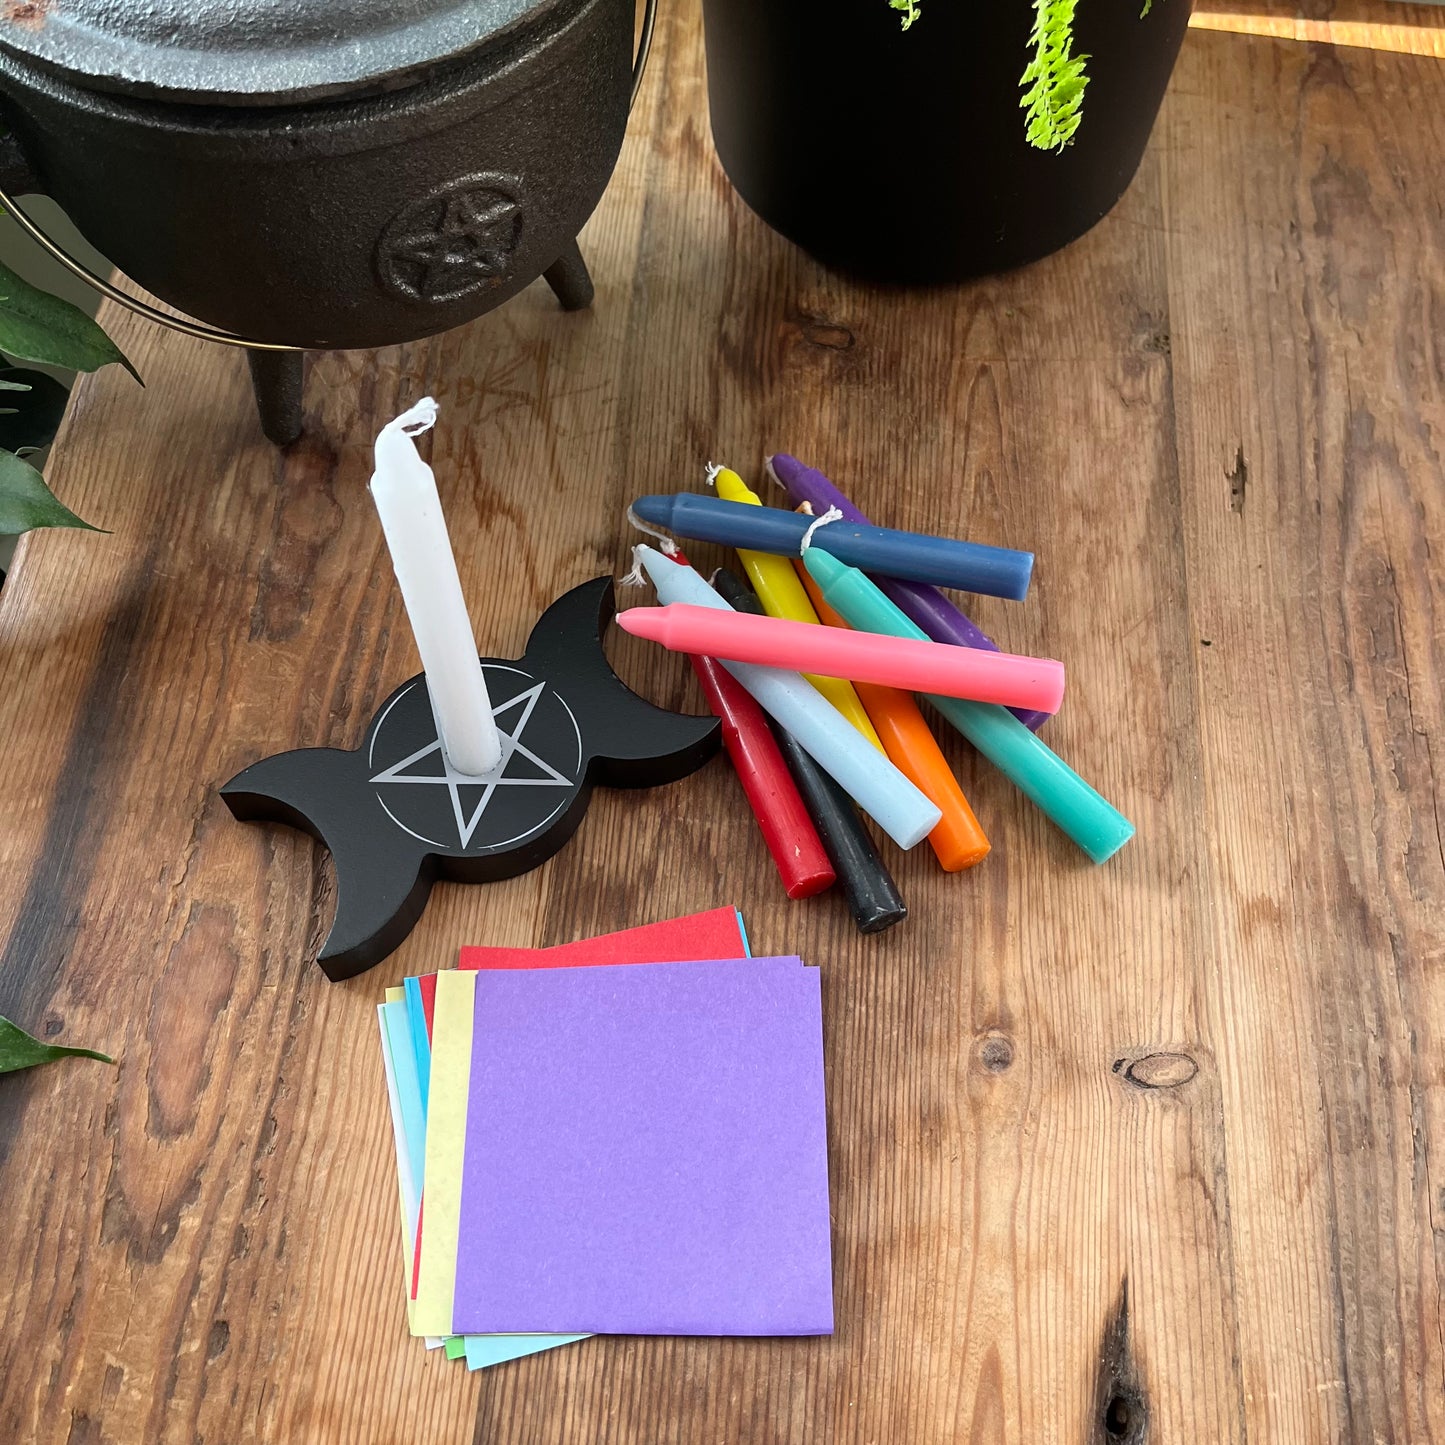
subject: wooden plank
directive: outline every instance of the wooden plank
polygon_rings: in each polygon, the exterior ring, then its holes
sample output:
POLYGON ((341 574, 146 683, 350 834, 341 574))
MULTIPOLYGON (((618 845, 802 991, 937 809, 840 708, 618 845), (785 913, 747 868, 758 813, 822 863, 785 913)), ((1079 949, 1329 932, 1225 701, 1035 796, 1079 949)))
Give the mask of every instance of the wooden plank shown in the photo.
MULTIPOLYGON (((114 1049, 122 1065, 57 1067, 0 1085, 0 1206, 19 1245, 0 1287, 0 1438, 33 1441, 1029 1441, 1442 1440, 1444 1229, 1439 792, 1442 494, 1433 309, 1441 271, 1439 71, 1419 58, 1194 33, 1142 172, 1115 213, 1067 253, 1017 274, 927 296, 876 292, 830 277, 768 232, 728 190, 707 141, 697 15, 668 14, 619 174, 584 240, 599 286, 593 313, 562 316, 542 286, 449 337, 312 367, 307 441, 280 455, 259 440, 237 359, 108 318, 149 384, 109 374, 84 382, 51 468, 59 494, 114 535, 32 537, 0 599, 1 1013, 114 1049), (945 879, 926 852, 893 858, 915 917, 881 940, 858 939, 837 900, 785 905, 725 765, 655 795, 601 795, 569 848, 532 876, 485 888, 439 887, 418 930, 388 966, 334 987, 311 965, 332 901, 328 865, 307 839, 232 822, 214 788, 244 762, 287 745, 355 743, 379 698, 417 666, 364 488, 376 427, 427 389, 445 408, 432 450, 480 633, 497 652, 518 649, 537 610, 561 587, 625 564, 627 497, 691 484, 709 458, 751 469, 774 447, 814 457, 881 519, 1038 549, 1036 597, 977 609, 1006 645, 1065 657, 1072 693, 1049 738, 1139 823, 1140 838, 1108 868, 1092 869, 954 738, 947 745, 996 849, 981 870, 945 879), (824 967, 839 1329, 832 1341, 594 1340, 473 1377, 404 1335, 386 1116, 371 1013, 384 982, 439 966, 460 941, 547 943, 732 899, 745 903, 758 949, 799 950, 824 967)), ((618 668, 659 701, 699 706, 687 670, 617 638, 618 668)))
POLYGON ((1238 1331, 1252 1435, 1276 1439, 1440 1439, 1445 1432, 1442 1362, 1441 1023, 1445 995, 1440 796, 1442 553, 1445 501, 1437 440, 1443 410, 1434 297, 1445 258, 1438 206, 1424 202, 1425 157, 1445 142, 1439 65, 1384 54, 1198 36, 1180 80, 1218 99, 1221 120, 1205 142, 1175 107, 1166 117, 1169 277, 1181 473, 1194 481, 1181 497, 1203 755, 1211 952, 1210 1027, 1221 1057, 1238 1331))

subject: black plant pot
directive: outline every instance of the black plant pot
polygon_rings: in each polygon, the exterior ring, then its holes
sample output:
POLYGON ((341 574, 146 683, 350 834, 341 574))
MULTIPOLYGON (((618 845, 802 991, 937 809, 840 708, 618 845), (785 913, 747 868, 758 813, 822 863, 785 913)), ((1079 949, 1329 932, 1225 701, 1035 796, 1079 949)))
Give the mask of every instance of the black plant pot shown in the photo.
POLYGON ((921 0, 921 16, 906 33, 885 0, 704 0, 709 97, 715 145, 725 170, 741 196, 767 223, 825 263, 877 281, 943 283, 1017 266, 1055 251, 1089 230, 1118 201, 1138 167, 1187 26, 1191 0, 1156 0, 1142 17, 1142 0, 1078 0, 1074 52, 1089 57, 1082 121, 1073 142, 1061 151, 1042 152, 1027 145, 1019 79, 1028 61, 1033 8, 1028 0, 921 0))

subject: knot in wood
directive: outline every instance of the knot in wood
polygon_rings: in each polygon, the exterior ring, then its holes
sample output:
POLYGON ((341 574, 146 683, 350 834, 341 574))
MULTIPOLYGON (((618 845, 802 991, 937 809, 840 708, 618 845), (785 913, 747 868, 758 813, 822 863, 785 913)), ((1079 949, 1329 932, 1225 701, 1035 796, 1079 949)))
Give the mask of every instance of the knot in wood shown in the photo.
POLYGON ((787 326, 798 339, 810 346, 833 351, 849 351, 857 344, 855 334, 848 326, 817 314, 805 312, 800 312, 788 319, 787 326))
POLYGON ((1132 1061, 1121 1059, 1114 1064, 1114 1072, 1119 1073, 1131 1084, 1138 1088, 1151 1090, 1179 1088, 1193 1080, 1199 1072, 1199 1065, 1190 1055, 1180 1052, 1164 1051, 1149 1054, 1132 1061))
POLYGON ((996 1031, 985 1034, 981 1039, 976 1050, 979 1063, 984 1070, 991 1073, 1001 1073, 1006 1071, 1013 1063, 1014 1053, 1012 1041, 1007 1035, 996 1031))

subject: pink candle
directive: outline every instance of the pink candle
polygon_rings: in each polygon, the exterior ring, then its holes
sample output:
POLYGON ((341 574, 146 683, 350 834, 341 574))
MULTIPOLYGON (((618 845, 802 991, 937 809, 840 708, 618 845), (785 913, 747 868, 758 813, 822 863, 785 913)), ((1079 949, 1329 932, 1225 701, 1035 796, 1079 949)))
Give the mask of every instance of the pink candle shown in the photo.
POLYGON ((933 694, 1054 712, 1062 700, 1065 672, 1060 662, 863 632, 820 628, 815 624, 682 604, 626 610, 616 618, 623 630, 681 652, 796 671, 806 667, 813 673, 933 694))

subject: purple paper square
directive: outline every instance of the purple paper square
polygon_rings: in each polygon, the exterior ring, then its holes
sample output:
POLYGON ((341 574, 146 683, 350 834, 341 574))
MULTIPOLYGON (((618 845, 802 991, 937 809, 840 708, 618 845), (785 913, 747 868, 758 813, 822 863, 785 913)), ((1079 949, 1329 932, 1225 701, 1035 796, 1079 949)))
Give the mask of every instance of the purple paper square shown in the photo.
POLYGON ((761 959, 486 973, 478 975, 453 1324, 457 1333, 831 1334, 832 1294, 819 975, 796 960, 761 959))

